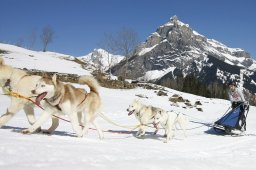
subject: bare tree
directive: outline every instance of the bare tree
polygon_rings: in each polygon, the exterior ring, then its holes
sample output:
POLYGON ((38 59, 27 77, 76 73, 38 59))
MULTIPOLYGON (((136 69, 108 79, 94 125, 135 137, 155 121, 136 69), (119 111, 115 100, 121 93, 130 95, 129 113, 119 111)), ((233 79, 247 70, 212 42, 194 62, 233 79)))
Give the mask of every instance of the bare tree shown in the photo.
POLYGON ((45 26, 47 27, 43 28, 41 36, 41 38, 43 45, 43 52, 45 52, 48 45, 48 44, 52 42, 54 33, 53 29, 49 26, 45 26))
POLYGON ((103 62, 103 57, 101 53, 96 52, 96 54, 93 53, 91 56, 91 60, 94 64, 95 62, 95 66, 97 70, 100 74, 103 73, 104 68, 105 70, 103 62))
POLYGON ((101 46, 101 48, 105 50, 107 53, 107 58, 108 68, 107 68, 109 72, 110 77, 112 75, 111 70, 112 65, 113 67, 113 62, 115 62, 113 56, 110 54, 114 54, 118 53, 115 51, 117 51, 115 46, 114 43, 112 34, 109 34, 105 33, 104 36, 103 41, 100 46, 101 46))
POLYGON ((107 54, 107 60, 109 72, 110 77, 112 74, 110 67, 111 68, 113 64, 113 57, 108 51, 107 54))
POLYGON ((36 31, 35 30, 36 29, 32 30, 30 34, 28 36, 28 47, 29 49, 33 49, 36 41, 36 31))
MULTIPOLYGON (((122 29, 115 34, 111 33, 105 33, 103 43, 105 47, 106 51, 107 51, 113 54, 117 54, 125 56, 126 61, 124 74, 124 78, 126 78, 128 63, 128 59, 131 55, 132 53, 135 49, 139 42, 138 36, 136 32, 132 29, 131 29, 124 27, 122 29)), ((111 65, 114 62, 110 60, 111 65)))

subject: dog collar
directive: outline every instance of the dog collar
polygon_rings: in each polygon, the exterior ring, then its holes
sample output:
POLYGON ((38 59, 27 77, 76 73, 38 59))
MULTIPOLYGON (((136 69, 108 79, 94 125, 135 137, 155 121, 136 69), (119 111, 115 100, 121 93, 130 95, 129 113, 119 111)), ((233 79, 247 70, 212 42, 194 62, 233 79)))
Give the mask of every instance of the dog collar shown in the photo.
POLYGON ((61 93, 59 93, 59 94, 52 97, 48 99, 46 99, 47 101, 48 102, 53 105, 55 106, 56 105, 60 104, 61 97, 61 93))

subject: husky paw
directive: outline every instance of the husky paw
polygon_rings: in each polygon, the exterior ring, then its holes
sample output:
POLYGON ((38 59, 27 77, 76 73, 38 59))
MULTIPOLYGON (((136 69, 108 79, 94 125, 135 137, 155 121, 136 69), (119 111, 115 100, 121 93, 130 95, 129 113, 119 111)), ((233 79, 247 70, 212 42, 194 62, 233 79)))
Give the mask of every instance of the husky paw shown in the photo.
POLYGON ((171 140, 167 139, 166 139, 162 142, 167 143, 171 140))
POLYGON ((49 135, 53 133, 52 132, 48 130, 41 130, 42 133, 45 134, 49 135))
POLYGON ((103 135, 99 135, 99 139, 102 140, 104 139, 104 135, 102 134, 103 135))
POLYGON ((21 131, 23 132, 21 133, 26 134, 32 134, 32 133, 29 129, 25 129, 21 131))
POLYGON ((40 133, 44 131, 39 127, 39 128, 35 130, 35 133, 40 133))
POLYGON ((137 138, 144 136, 140 133, 139 133, 135 135, 137 138))
POLYGON ((137 137, 141 136, 141 132, 139 131, 134 135, 137 137))
POLYGON ((84 136, 81 132, 81 134, 77 134, 77 136, 78 138, 82 138, 84 136))
POLYGON ((144 139, 145 135, 144 137, 144 134, 138 134, 140 135, 136 135, 135 137, 140 139, 144 139))
POLYGON ((140 130, 138 131, 137 132, 135 136, 137 137, 141 137, 145 135, 145 131, 140 130))

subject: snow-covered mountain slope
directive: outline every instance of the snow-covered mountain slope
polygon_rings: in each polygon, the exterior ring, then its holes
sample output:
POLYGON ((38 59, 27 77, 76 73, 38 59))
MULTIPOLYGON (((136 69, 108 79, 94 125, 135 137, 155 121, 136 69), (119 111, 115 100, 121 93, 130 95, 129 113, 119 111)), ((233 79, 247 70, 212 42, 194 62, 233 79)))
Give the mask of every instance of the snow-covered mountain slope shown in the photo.
POLYGON ((75 57, 57 53, 53 52, 41 52, 33 51, 18 47, 13 45, 3 44, 0 43, 0 50, 4 52, 0 55, 4 58, 5 62, 5 63, 17 68, 21 68, 21 69, 25 68, 29 70, 33 69, 52 72, 67 73, 75 74, 80 75, 88 75, 91 73, 90 72, 82 68, 82 67, 79 63, 75 62, 75 57))
POLYGON ((84 56, 79 57, 80 60, 83 61, 88 64, 88 67, 86 68, 90 68, 90 66, 92 70, 99 69, 103 71, 105 71, 109 69, 111 67, 115 65, 120 62, 120 61, 124 59, 124 56, 110 54, 110 53, 102 49, 94 49, 93 52, 90 53, 84 56))
POLYGON ((187 75, 192 74, 199 78, 204 83, 208 85, 216 81, 220 83, 225 83, 229 80, 235 78, 237 82, 246 81, 246 88, 256 93, 256 88, 253 84, 256 80, 256 76, 255 72, 256 68, 256 61, 251 57, 249 53, 239 48, 230 48, 223 44, 213 39, 209 39, 190 28, 189 25, 182 22, 175 16, 174 16, 165 24, 161 26, 147 38, 147 40, 138 47, 132 57, 130 58, 127 67, 125 62, 121 62, 111 69, 114 75, 120 75, 128 67, 127 75, 129 78, 150 81, 148 80, 159 82, 165 81, 168 79, 174 79, 178 76, 186 77, 187 75), (245 68, 244 76, 247 80, 240 80, 240 70, 245 68), (233 68, 238 71, 235 73, 232 72, 233 68), (219 74, 220 71, 224 74, 219 74), (219 67, 225 65, 225 67, 219 67))
POLYGON ((34 69, 44 71, 64 73, 74 74, 81 75, 89 75, 93 71, 97 69, 101 69, 101 71, 105 71, 119 62, 125 58, 119 55, 113 55, 102 49, 96 49, 92 52, 84 56, 79 57, 75 57, 68 55, 52 52, 48 52, 34 51, 26 49, 12 45, 6 44, 0 44, 0 55, 4 58, 6 63, 14 67, 23 69, 24 68, 29 70, 34 69), (19 62, 13 62, 14 60, 19 62))
MULTIPOLYGON (((11 170, 43 169, 52 170, 67 170, 71 169, 82 170, 86 169, 95 170, 101 169, 124 170, 134 170, 149 169, 160 170, 167 169, 214 170, 218 169, 225 170, 229 169, 236 170, 244 169, 249 170, 255 169, 256 163, 256 123, 255 107, 251 107, 247 121, 247 132, 250 136, 235 137, 227 136, 222 136, 206 133, 210 128, 204 125, 213 122, 223 115, 230 105, 229 101, 214 99, 209 99, 167 89, 168 95, 163 97, 157 96, 154 90, 148 90, 139 88, 131 90, 118 90, 101 88, 100 92, 103 102, 103 111, 105 115, 114 122, 121 125, 136 126, 138 123, 134 116, 128 116, 127 107, 136 97, 139 93, 149 98, 139 99, 144 103, 160 107, 167 110, 176 110, 188 115, 189 123, 186 132, 187 136, 185 139, 181 130, 177 130, 174 139, 168 143, 163 143, 163 130, 159 131, 158 135, 154 136, 153 133, 154 129, 150 128, 146 128, 147 134, 143 139, 139 139, 133 136, 135 132, 129 134, 130 129, 116 126, 111 124, 100 117, 96 119, 98 123, 105 131, 112 130, 112 133, 108 132, 104 132, 104 139, 100 140, 96 131, 91 129, 86 137, 82 138, 75 137, 70 123, 60 120, 60 124, 53 135, 45 135, 39 134, 25 135, 20 133, 21 130, 29 126, 23 111, 17 114, 7 125, 0 129, 1 142, 0 149, 0 169, 11 170), (170 106, 169 97, 175 94, 178 94, 194 103, 198 99, 202 104, 203 113, 193 108, 184 109, 180 107, 170 106), (122 133, 117 132, 128 132, 128 134, 122 133)), ((8 96, 0 96, 0 112, 4 113, 10 102, 8 96)), ((36 107, 36 111, 37 117, 43 111, 36 107)), ((49 120, 42 128, 47 128, 51 125, 49 120)), ((69 118, 63 115, 63 118, 67 119, 69 118)))
POLYGON ((173 64, 175 61, 177 67, 182 67, 191 63, 191 61, 201 59, 210 55, 214 56, 227 63, 233 65, 235 65, 253 70, 256 70, 256 61, 252 59, 249 53, 239 48, 230 48, 223 44, 213 39, 209 39, 202 35, 191 29, 188 24, 184 24, 183 22, 179 21, 177 17, 174 16, 165 24, 159 27, 156 32, 152 33, 145 42, 141 44, 137 51, 138 56, 146 55, 144 54, 149 53, 157 54, 161 53, 155 51, 160 49, 169 50, 162 53, 167 55, 156 56, 159 64, 165 67, 164 63, 165 64, 173 64), (178 56, 170 56, 173 54, 178 56))

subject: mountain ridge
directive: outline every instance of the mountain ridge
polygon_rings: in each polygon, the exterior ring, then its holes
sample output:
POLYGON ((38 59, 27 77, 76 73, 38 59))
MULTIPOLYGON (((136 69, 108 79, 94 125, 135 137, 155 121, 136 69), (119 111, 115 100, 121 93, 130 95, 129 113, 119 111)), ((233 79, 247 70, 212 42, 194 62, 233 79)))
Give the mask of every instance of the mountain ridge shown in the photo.
POLYGON ((128 63, 124 62, 121 62, 112 68, 112 73, 117 76, 125 75, 124 74, 126 66, 128 68, 126 74, 128 78, 158 83, 166 79, 174 79, 180 76, 185 77, 192 74, 196 77, 203 83, 208 86, 216 81, 220 84, 226 84, 229 80, 233 80, 243 85, 246 89, 250 89, 251 93, 256 93, 255 79, 256 61, 252 58, 248 52, 240 48, 231 48, 216 40, 207 38, 191 28, 186 24, 179 20, 177 16, 173 16, 168 22, 160 26, 147 38, 145 42, 141 43, 130 58, 128 63), (244 72, 243 81, 240 77, 240 70, 247 70, 244 72), (232 69, 239 70, 233 73, 232 69))

